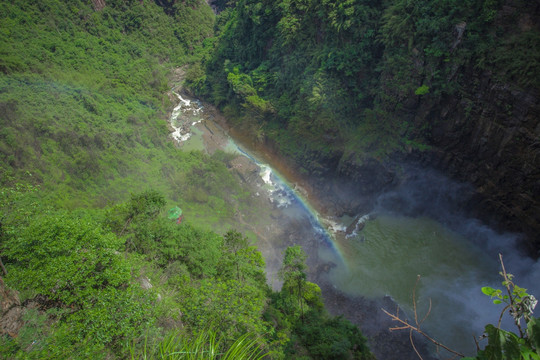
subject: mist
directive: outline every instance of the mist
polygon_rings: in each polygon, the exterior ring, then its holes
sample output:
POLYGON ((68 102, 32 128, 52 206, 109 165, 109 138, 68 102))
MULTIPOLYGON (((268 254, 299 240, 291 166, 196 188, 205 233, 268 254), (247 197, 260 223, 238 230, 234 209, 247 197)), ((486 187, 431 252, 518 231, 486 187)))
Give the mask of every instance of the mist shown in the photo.
MULTIPOLYGON (((433 306, 430 316, 438 326, 430 329, 437 333, 465 331, 464 338, 472 339, 473 334, 477 337, 482 334, 484 326, 490 323, 496 325, 504 305, 495 305, 488 297, 481 293, 481 286, 489 286, 502 289, 499 258, 501 253, 507 273, 514 274, 514 282, 521 287, 528 289, 528 293, 538 298, 540 294, 540 263, 524 255, 519 246, 522 234, 499 232, 477 219, 468 216, 466 209, 474 193, 472 186, 454 181, 434 170, 411 167, 406 170, 408 177, 396 188, 379 196, 374 210, 375 214, 390 214, 395 216, 422 217, 432 218, 470 241, 471 250, 479 250, 492 260, 487 269, 479 269, 477 273, 461 274, 459 269, 455 269, 454 281, 439 283, 427 281, 422 288, 422 296, 419 301, 426 311, 428 299, 435 297, 443 300, 433 306), (460 329, 459 324, 463 325, 467 329, 460 329)), ((505 315, 502 326, 507 330, 517 331, 510 316, 505 315)))

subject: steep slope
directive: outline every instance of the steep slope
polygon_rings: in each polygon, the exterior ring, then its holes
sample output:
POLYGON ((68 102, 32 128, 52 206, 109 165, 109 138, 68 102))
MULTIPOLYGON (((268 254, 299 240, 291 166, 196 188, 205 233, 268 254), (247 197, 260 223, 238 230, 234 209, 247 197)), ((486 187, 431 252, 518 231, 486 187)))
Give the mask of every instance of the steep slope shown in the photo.
POLYGON ((169 131, 164 118, 171 104, 166 94, 169 89, 168 78, 171 68, 192 61, 203 39, 212 33, 214 14, 204 2, 195 2, 189 6, 181 4, 163 8, 150 1, 104 1, 91 3, 82 1, 65 2, 59 1, 38 2, 22 1, 15 4, 5 1, 0 3, 0 53, 0 169, 3 184, 25 181, 40 185, 53 203, 66 207, 89 206, 104 206, 111 201, 125 200, 136 189, 154 188, 165 192, 169 200, 178 201, 180 192, 189 190, 188 178, 192 168, 202 165, 203 154, 190 155, 175 150, 168 136, 169 131))
POLYGON ((400 164, 405 161, 416 161, 438 167, 458 179, 473 183, 476 188, 474 211, 486 219, 495 217, 502 228, 527 233, 533 257, 540 246, 538 231, 540 165, 538 161, 540 65, 539 61, 540 35, 539 8, 537 4, 523 1, 411 1, 399 0, 384 2, 359 0, 336 3, 316 0, 294 1, 232 1, 218 20, 221 29, 214 54, 205 60, 206 77, 190 77, 194 89, 221 106, 228 116, 236 120, 236 126, 277 148, 280 153, 293 161, 300 172, 327 184, 330 179, 348 182, 355 193, 364 194, 377 192, 399 181, 400 164))

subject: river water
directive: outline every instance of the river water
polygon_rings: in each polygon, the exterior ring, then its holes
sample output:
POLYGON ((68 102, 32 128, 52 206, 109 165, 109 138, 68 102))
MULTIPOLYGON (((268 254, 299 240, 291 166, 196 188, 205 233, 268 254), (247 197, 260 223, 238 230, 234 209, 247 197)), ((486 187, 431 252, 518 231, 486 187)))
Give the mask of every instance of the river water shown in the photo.
MULTIPOLYGON (((418 317, 423 318, 431 306, 431 312, 421 327, 431 335, 453 349, 471 355, 475 353, 474 336, 479 337, 486 323, 496 323, 501 309, 480 292, 482 286, 500 287, 497 253, 503 254, 508 271, 517 275, 517 282, 538 297, 539 265, 521 257, 514 247, 517 236, 512 234, 499 234, 478 221, 461 217, 456 194, 467 193, 463 185, 454 183, 442 175, 419 168, 416 177, 394 190, 381 195, 372 214, 363 214, 363 228, 348 234, 344 230, 354 228, 353 218, 323 218, 311 205, 312 199, 294 183, 292 184, 256 154, 234 140, 207 115, 200 101, 173 92, 178 102, 169 120, 174 131, 171 136, 183 150, 198 150, 210 152, 209 148, 218 148, 244 157, 257 166, 259 174, 256 195, 266 198, 279 213, 268 220, 280 230, 271 232, 271 226, 262 227, 258 232, 266 240, 258 245, 266 259, 269 282, 277 289, 280 285, 276 275, 283 249, 289 245, 300 243, 309 255, 311 268, 323 269, 320 275, 338 291, 348 296, 372 299, 391 298, 409 318, 413 318, 413 289, 415 289, 418 317), (216 144, 211 146, 208 139, 216 139, 216 144)), ((506 320, 505 326, 512 330, 510 321, 506 320)))

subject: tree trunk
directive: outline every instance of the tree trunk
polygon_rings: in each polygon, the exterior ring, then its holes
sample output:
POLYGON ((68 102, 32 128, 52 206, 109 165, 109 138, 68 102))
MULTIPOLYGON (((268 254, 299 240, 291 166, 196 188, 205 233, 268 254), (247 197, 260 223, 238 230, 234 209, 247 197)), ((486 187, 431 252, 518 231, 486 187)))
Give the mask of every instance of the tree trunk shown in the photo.
POLYGON ((7 271, 5 267, 1 258, 0 256, 0 266, 2 269, 2 270, 6 276, 8 275, 7 271))

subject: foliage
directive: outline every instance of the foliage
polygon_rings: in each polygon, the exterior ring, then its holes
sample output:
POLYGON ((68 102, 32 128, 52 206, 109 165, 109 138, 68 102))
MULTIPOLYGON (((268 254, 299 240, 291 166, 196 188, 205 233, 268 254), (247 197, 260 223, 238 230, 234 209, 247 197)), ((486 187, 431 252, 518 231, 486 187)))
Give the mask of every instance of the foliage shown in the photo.
POLYGON ((513 275, 506 272, 501 254, 500 259, 502 270, 500 274, 503 278, 502 285, 503 285, 505 294, 503 294, 503 290, 486 287, 481 289, 484 294, 494 299, 494 304, 506 304, 501 313, 498 326, 496 327, 490 324, 485 327, 485 332, 484 336, 488 338, 488 344, 484 349, 479 351, 477 357, 468 359, 540 359, 540 326, 537 319, 531 316, 538 301, 533 295, 528 294, 526 289, 520 287, 513 282, 513 275), (501 329, 501 323, 502 317, 507 310, 511 316, 520 334, 501 329), (524 330, 521 323, 522 318, 525 322, 527 328, 524 330))
POLYGON ((224 345, 224 339, 219 337, 217 333, 211 330, 201 332, 196 338, 190 338, 185 335, 179 334, 174 332, 168 335, 160 342, 152 347, 145 345, 144 349, 139 352, 135 349, 131 348, 131 359, 160 359, 175 360, 188 359, 192 360, 201 359, 210 360, 214 359, 231 360, 254 360, 263 359, 267 357, 255 336, 251 334, 247 333, 237 338, 231 345, 224 345))
POLYGON ((464 358, 465 359, 475 359, 479 360, 490 359, 519 359, 527 360, 540 359, 540 343, 538 337, 540 329, 537 319, 531 319, 527 324, 527 338, 520 337, 515 333, 501 329, 490 324, 485 327, 485 336, 488 340, 488 344, 484 349, 479 351, 476 357, 464 358))
MULTIPOLYGON (((0 2, 0 249, 7 272, 6 285, 20 292, 25 323, 17 337, 0 336, 1 355, 12 358, 123 358, 140 356, 182 355, 188 345, 216 352, 219 358, 261 358, 268 351, 274 358, 284 358, 284 349, 299 318, 298 306, 322 313, 324 309, 318 285, 303 281, 300 293, 272 293, 266 283, 264 259, 242 234, 230 228, 236 208, 248 197, 228 167, 228 156, 181 151, 171 144, 164 116, 171 104, 166 96, 169 69, 194 62, 186 74, 191 85, 234 103, 242 114, 251 116, 262 137, 267 128, 257 123, 270 120, 277 109, 266 96, 277 93, 269 86, 285 83, 272 62, 262 64, 241 44, 228 50, 246 58, 242 64, 232 61, 221 75, 222 85, 209 86, 203 65, 214 59, 218 39, 204 39, 212 33, 214 16, 204 0, 177 1, 106 1, 106 6, 97 12, 89 1, 0 2), (182 207, 186 216, 181 225, 167 219, 162 209, 173 204, 182 207), (263 316, 267 310, 280 318, 281 330, 274 330, 271 316, 263 316)), ((341 109, 323 98, 341 87, 335 76, 321 75, 301 92, 323 115, 316 121, 321 126, 331 111, 341 109)), ((245 8, 246 32, 253 25, 265 23, 261 7, 245 8)), ((266 44, 254 39, 246 45, 262 54, 266 44)), ((341 9, 335 9, 335 28, 340 31, 352 25, 340 25, 341 9)), ((293 4, 283 4, 276 11, 298 12, 293 4)), ((237 16, 231 7, 223 12, 223 19, 237 16)), ((351 72, 352 59, 362 52, 347 53, 351 72)), ((227 1, 218 6, 234 6, 236 2, 227 1)), ((303 131, 303 125, 298 121, 297 131, 303 131)), ((326 65, 333 70, 334 59, 326 65)))
POLYGON ((246 332, 261 334, 265 332, 266 325, 260 320, 266 301, 266 294, 265 289, 235 280, 205 279, 193 284, 190 289, 185 289, 183 302, 180 307, 184 314, 184 321, 195 329, 199 329, 211 324, 228 339, 232 339, 246 332))
POLYGON ((131 199, 108 209, 93 211, 86 210, 68 211, 36 206, 34 190, 19 186, 2 190, 2 235, 1 240, 2 252, 8 273, 7 284, 21 291, 27 299, 41 303, 47 310, 27 313, 30 319, 20 332, 25 335, 17 339, 0 338, 0 350, 15 357, 94 358, 126 357, 128 350, 133 357, 148 356, 152 358, 179 355, 196 355, 197 351, 214 351, 219 358, 230 356, 261 356, 267 353, 273 358, 296 357, 294 350, 299 346, 308 352, 312 358, 323 358, 330 354, 348 354, 356 358, 369 358, 369 351, 357 328, 342 319, 330 317, 325 313, 319 286, 306 281, 305 253, 298 247, 291 247, 285 252, 283 270, 284 288, 278 293, 272 293, 266 283, 263 258, 241 233, 231 229, 222 236, 195 227, 185 222, 179 225, 165 217, 163 195, 155 190, 132 194, 131 199), (179 338, 176 334, 180 324, 186 332, 179 338), (158 325, 172 322, 178 324, 164 329, 158 325), (40 336, 41 341, 28 340, 40 336))
POLYGON ((304 293, 306 286, 306 274, 305 272, 307 268, 305 263, 306 259, 306 255, 300 246, 296 246, 288 247, 285 251, 283 263, 282 267, 279 272, 280 279, 283 280, 282 292, 286 292, 292 297, 297 299, 301 312, 301 317, 303 322, 304 310, 303 311, 304 298, 304 293))
POLYGON ((27 181, 46 190, 40 194, 47 197, 50 203, 64 207, 102 207, 128 199, 131 192, 152 188, 160 191, 168 202, 183 200, 182 208, 195 215, 191 218, 209 226, 221 223, 232 214, 225 210, 241 197, 241 189, 223 163, 200 153, 184 153, 173 147, 164 118, 171 104, 166 96, 169 70, 193 61, 207 52, 210 44, 203 45, 203 39, 212 33, 214 16, 205 2, 201 0, 159 6, 153 1, 109 1, 101 11, 95 11, 89 1, 51 1, 44 3, 24 0, 13 3, 5 2, 0 3, 0 172, 2 180, 12 177, 15 182, 27 181), (205 177, 198 177, 198 172, 205 172, 205 177))
MULTIPOLYGON (((303 324, 297 325, 296 333, 300 342, 305 346, 310 355, 314 359, 360 359, 364 360, 373 359, 367 346, 367 341, 362 335, 357 327, 341 317, 329 318, 324 316, 321 312, 312 310, 306 314, 306 318, 303 324)), ((294 348, 291 348, 292 354, 294 354, 294 348)))
POLYGON ((415 90, 415 95, 424 95, 428 93, 429 93, 429 87, 425 85, 423 85, 421 86, 415 90))
POLYGON ((284 331, 289 328, 290 333, 289 340, 285 342, 287 359, 374 359, 368 348, 366 339, 362 335, 357 327, 341 317, 331 317, 325 312, 320 288, 315 284, 306 281, 306 256, 300 246, 287 247, 284 253, 284 261, 279 273, 281 278, 284 282, 280 292, 272 295, 272 301, 266 312, 265 316, 271 319, 276 324, 273 336, 275 342, 284 341, 284 331))
POLYGON ((118 287, 126 283, 130 276, 128 267, 119 252, 122 242, 112 234, 107 234, 93 223, 85 220, 73 218, 63 211, 49 215, 35 215, 30 225, 17 236, 8 237, 2 244, 2 252, 5 257, 8 267, 17 269, 11 273, 7 280, 15 284, 21 289, 31 289, 54 300, 58 300, 67 305, 83 306, 83 302, 92 297, 94 292, 109 286, 118 287))
POLYGON ((50 210, 42 212, 22 202, 17 204, 29 213, 29 221, 25 224, 17 217, 4 217, 2 225, 7 230, 2 233, 1 249, 7 270, 6 283, 24 293, 26 297, 32 298, 46 308, 56 308, 61 310, 57 316, 57 321, 43 345, 30 348, 39 353, 62 357, 74 347, 87 352, 107 345, 112 352, 121 352, 124 340, 137 336, 141 328, 152 325, 152 294, 146 293, 131 284, 131 266, 120 251, 124 242, 105 230, 87 215, 78 216, 66 211, 50 210))
POLYGON ((264 260, 259 251, 248 243, 248 239, 236 230, 229 230, 223 237, 223 243, 222 254, 218 265, 220 276, 226 279, 235 279, 244 282, 254 281, 255 284, 262 284, 266 282, 264 270, 264 260))
POLYGON ((204 71, 194 83, 196 91, 222 108, 232 119, 234 125, 262 140, 268 139, 277 145, 281 154, 292 159, 314 177, 333 171, 333 160, 349 152, 365 153, 383 161, 392 153, 415 150, 424 152, 432 138, 430 129, 434 121, 418 112, 420 105, 437 110, 448 96, 476 99, 477 81, 481 72, 490 73, 494 81, 508 83, 523 90, 540 88, 537 56, 540 34, 534 26, 517 25, 526 2, 503 10, 503 1, 399 0, 380 2, 368 0, 353 0, 334 2, 324 0, 280 1, 239 0, 218 17, 214 51, 203 59, 201 67, 204 71), (312 159, 326 160, 326 169, 316 162, 312 159))

